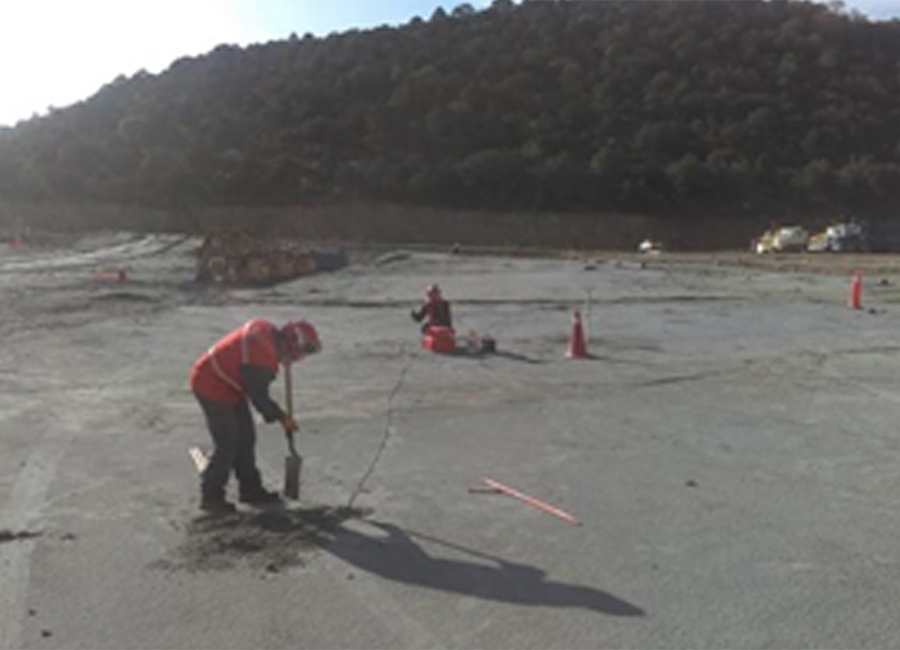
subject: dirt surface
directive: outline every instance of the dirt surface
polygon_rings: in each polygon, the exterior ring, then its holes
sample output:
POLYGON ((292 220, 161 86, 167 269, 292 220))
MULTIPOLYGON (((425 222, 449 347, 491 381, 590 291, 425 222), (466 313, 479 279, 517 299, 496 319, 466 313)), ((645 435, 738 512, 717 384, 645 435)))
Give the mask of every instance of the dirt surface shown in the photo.
MULTIPOLYGON (((193 283, 195 241, 180 236, 109 233, 0 252, 0 555, 0 648, 265 648, 890 647, 900 634, 894 606, 900 581, 898 478, 900 258, 887 256, 752 256, 744 253, 635 255, 607 253, 503 256, 470 249, 456 255, 417 249, 354 251, 351 267, 260 290, 227 290, 193 283), (222 519, 201 516, 190 446, 211 447, 201 414, 187 389, 188 365, 212 343, 251 317, 311 319, 323 333, 324 352, 294 368, 303 469, 302 499, 281 509, 241 509, 222 519), (489 333, 499 341, 497 354, 438 356, 422 350, 409 314, 429 282, 439 282, 452 302, 458 331, 489 333), (583 524, 576 527, 507 496, 472 491, 487 476, 574 514, 583 524), (592 360, 567 360, 565 355, 573 306, 583 308, 592 360), (846 308, 852 271, 864 275, 863 310, 846 308)), ((258 424, 258 461, 269 486, 279 487, 286 448, 278 426, 258 424)))
MULTIPOLYGON (((717 253, 703 254, 681 253, 668 253, 651 259, 663 260, 665 264, 684 265, 694 264, 744 268, 785 273, 801 273, 846 276, 857 270, 866 275, 895 275, 898 271, 898 256, 885 254, 833 254, 829 253, 811 254, 782 254, 760 255, 752 253, 717 253)), ((647 256, 634 255, 630 259, 641 260, 647 256)))
POLYGON ((365 511, 348 508, 319 507, 291 510, 276 508, 261 512, 240 512, 223 516, 199 516, 190 521, 185 528, 185 541, 173 550, 170 558, 160 560, 154 567, 165 570, 226 570, 244 566, 276 573, 292 566, 303 566, 306 554, 330 544, 343 521, 364 516, 365 511))

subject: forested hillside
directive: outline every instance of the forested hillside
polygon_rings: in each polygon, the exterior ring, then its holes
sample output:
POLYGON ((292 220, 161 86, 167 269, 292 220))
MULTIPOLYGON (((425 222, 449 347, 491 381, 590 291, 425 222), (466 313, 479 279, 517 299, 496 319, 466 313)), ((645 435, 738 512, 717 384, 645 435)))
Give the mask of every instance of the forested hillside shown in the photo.
POLYGON ((118 78, 88 100, 0 132, 0 196, 15 199, 85 200, 165 206, 231 205, 266 206, 369 200, 457 208, 516 210, 764 213, 771 208, 886 212, 900 197, 900 21, 873 23, 833 8, 801 2, 531 1, 520 5, 498 0, 488 10, 474 11, 468 4, 396 27, 317 38, 305 36, 243 48, 222 46, 203 57, 181 59, 162 74, 118 78))

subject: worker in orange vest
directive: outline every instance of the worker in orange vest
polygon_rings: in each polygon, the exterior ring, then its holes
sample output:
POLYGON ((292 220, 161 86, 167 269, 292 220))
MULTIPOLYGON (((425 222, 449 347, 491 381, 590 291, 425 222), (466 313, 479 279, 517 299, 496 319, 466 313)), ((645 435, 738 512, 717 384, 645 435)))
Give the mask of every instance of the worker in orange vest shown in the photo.
POLYGON ((225 499, 225 489, 232 469, 238 482, 240 502, 252 504, 272 504, 280 501, 278 494, 265 489, 256 465, 255 450, 256 435, 249 403, 269 422, 279 421, 287 434, 292 434, 298 430, 296 422, 269 396, 269 386, 277 375, 279 364, 287 365, 319 351, 322 346, 316 329, 306 321, 292 321, 279 328, 264 319, 253 319, 220 340, 193 364, 190 379, 191 388, 203 411, 214 443, 214 451, 201 477, 202 509, 211 514, 223 514, 235 511, 235 506, 225 499))
POLYGON ((422 325, 422 332, 425 333, 429 327, 436 326, 446 327, 452 329, 452 320, 450 304, 443 296, 440 287, 435 284, 431 284, 426 290, 425 300, 419 309, 411 311, 411 317, 417 322, 425 321, 422 325))

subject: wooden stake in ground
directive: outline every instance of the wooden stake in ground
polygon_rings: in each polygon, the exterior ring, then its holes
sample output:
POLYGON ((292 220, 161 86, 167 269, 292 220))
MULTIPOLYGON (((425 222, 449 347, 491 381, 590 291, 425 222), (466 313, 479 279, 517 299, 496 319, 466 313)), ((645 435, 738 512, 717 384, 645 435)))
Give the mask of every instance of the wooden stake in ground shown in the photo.
POLYGON ((202 474, 208 464, 208 459, 200 448, 195 446, 189 449, 189 453, 194 463, 199 474, 202 474))
MULTIPOLYGON (((295 448, 293 432, 286 432, 286 436, 290 453, 285 458, 285 470, 284 493, 286 497, 295 500, 299 498, 300 475, 302 466, 302 459, 295 448)), ((293 420, 293 398, 291 364, 287 363, 284 367, 285 377, 285 401, 288 416, 293 420)))

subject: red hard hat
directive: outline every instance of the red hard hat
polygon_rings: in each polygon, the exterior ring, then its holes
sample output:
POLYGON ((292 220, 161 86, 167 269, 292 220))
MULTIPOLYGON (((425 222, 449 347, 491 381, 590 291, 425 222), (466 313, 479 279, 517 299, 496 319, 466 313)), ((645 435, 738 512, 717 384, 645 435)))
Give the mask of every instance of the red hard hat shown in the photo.
POLYGON ((299 321, 288 321, 281 329, 281 333, 286 342, 289 354, 294 361, 299 360, 306 355, 318 352, 322 347, 317 330, 307 321, 301 320, 299 321))
POLYGON ((440 287, 436 284, 432 284, 427 287, 426 291, 426 295, 429 300, 436 300, 441 298, 441 291, 440 287))

